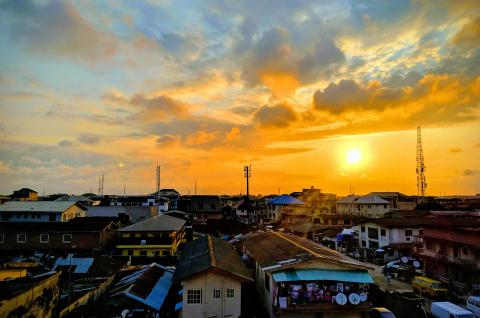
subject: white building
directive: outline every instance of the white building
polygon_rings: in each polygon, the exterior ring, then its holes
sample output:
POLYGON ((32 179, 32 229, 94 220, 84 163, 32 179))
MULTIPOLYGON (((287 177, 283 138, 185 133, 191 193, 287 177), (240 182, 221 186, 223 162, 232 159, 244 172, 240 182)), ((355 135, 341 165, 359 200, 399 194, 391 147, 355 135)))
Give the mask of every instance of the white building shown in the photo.
POLYGON ((386 255, 385 259, 394 258, 398 258, 401 254, 399 248, 402 244, 404 248, 407 244, 421 243, 423 232, 422 230, 425 223, 425 219, 419 218, 384 218, 380 219, 374 219, 358 224, 359 244, 362 250, 375 249, 390 247, 389 249, 385 249, 386 255))
POLYGON ((242 282, 253 281, 250 273, 237 253, 229 243, 221 239, 208 235, 202 238, 187 243, 183 248, 181 256, 174 275, 174 280, 181 283, 183 287, 183 305, 181 318, 197 318, 214 317, 237 318, 241 316, 241 303, 242 291, 241 286, 242 282))
POLYGON ((349 195, 336 202, 337 213, 341 214, 352 215, 359 215, 371 218, 376 218, 383 217, 385 213, 392 211, 392 203, 377 196, 367 196, 349 195))

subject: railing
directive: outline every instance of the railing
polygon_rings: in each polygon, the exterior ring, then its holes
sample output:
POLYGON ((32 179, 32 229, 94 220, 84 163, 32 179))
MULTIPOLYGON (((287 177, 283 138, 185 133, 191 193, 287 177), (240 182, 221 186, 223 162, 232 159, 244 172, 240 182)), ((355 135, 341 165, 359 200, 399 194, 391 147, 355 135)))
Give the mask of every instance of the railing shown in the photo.
POLYGON ((117 245, 172 245, 173 243, 173 239, 171 238, 120 238, 118 241, 117 245))
POLYGON ((292 304, 288 304, 286 308, 282 308, 278 306, 276 308, 277 312, 303 311, 304 312, 328 312, 349 311, 366 311, 370 308, 368 302, 364 302, 357 305, 345 304, 347 305, 341 305, 333 303, 324 303, 321 302, 317 303, 292 304))

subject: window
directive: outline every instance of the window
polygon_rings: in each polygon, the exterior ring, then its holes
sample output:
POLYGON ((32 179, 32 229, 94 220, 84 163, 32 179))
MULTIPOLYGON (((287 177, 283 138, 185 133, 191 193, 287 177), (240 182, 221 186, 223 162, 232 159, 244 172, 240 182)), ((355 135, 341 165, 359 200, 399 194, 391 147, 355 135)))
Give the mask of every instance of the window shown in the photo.
POLYGON ((202 304, 202 290, 198 290, 200 289, 196 290, 188 290, 187 293, 187 304, 202 304))
POLYGON ((63 234, 63 243, 70 243, 72 240, 72 235, 70 234, 63 234))
POLYGON ((128 256, 133 256, 134 254, 133 250, 128 250, 128 256))
POLYGON ((49 241, 49 234, 40 234, 40 243, 48 243, 49 241))
POLYGON ((164 256, 169 256, 170 255, 170 251, 163 251, 162 254, 164 256))
POLYGON ((219 289, 214 289, 213 292, 213 299, 220 299, 221 297, 221 290, 219 289))
POLYGON ((4 243, 5 234, 4 236, 3 232, 1 235, 0 233, 0 243, 4 243))
POLYGON ((365 226, 361 226, 361 232, 365 232, 365 226))
POLYGON ((381 229, 381 236, 386 236, 386 230, 385 229, 381 229))
POLYGON ((235 289, 230 288, 228 289, 227 290, 227 298, 234 298, 235 296, 235 289))
POLYGON ((49 221, 52 221, 50 222, 55 221, 56 221, 56 216, 53 212, 52 214, 49 214, 49 221))
POLYGON ((17 234, 17 243, 26 243, 26 234, 17 234))
POLYGON ((405 230, 405 236, 411 236, 412 234, 412 230, 405 230))
POLYGON ((139 255, 140 253, 140 256, 147 256, 147 251, 140 251, 139 255))
POLYGON ((461 248, 463 249, 463 253, 464 255, 468 255, 468 249, 465 247, 461 248))
POLYGON ((376 228, 370 228, 369 226, 368 231, 368 238, 373 239, 379 240, 378 239, 378 229, 376 228))
POLYGON ((419 235, 422 236, 423 236, 423 231, 421 228, 419 231, 419 235))

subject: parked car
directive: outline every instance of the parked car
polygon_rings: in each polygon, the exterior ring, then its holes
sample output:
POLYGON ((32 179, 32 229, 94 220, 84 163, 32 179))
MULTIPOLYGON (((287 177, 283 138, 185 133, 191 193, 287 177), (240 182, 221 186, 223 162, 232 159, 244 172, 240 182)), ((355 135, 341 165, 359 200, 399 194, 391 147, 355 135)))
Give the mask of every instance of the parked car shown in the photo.
POLYGON ((412 282, 412 286, 415 292, 419 292, 422 294, 426 294, 434 298, 447 296, 448 290, 443 286, 441 282, 424 276, 415 276, 412 282))
POLYGON ((375 307, 370 310, 370 318, 396 318, 396 316, 389 310, 383 307, 375 307))
POLYGON ((471 296, 467 299, 466 308, 473 313, 476 318, 480 317, 480 296, 471 296))
POLYGON ((475 318, 473 313, 461 307, 450 302, 432 302, 431 307, 431 312, 433 317, 438 318, 475 318))

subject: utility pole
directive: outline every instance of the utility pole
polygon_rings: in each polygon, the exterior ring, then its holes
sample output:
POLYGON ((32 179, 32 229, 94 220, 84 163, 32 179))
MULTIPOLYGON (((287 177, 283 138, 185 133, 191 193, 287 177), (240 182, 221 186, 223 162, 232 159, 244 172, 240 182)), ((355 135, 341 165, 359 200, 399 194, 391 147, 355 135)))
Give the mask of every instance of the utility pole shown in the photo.
POLYGON ((158 204, 160 200, 160 166, 157 161, 156 172, 156 200, 158 204))
POLYGON ((251 165, 245 165, 244 168, 244 176, 246 179, 246 188, 247 198, 249 198, 249 178, 251 178, 252 174, 251 169, 251 165))
POLYGON ((425 174, 424 175, 426 168, 424 162, 424 158, 422 141, 421 128, 419 125, 417 128, 417 142, 416 161, 417 187, 418 201, 423 201, 426 195, 426 190, 427 186, 425 174))

